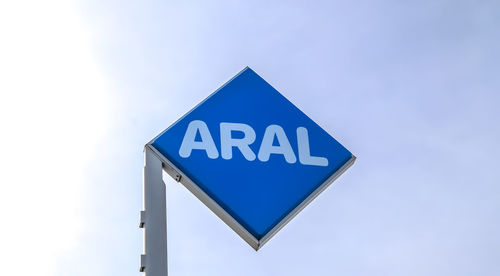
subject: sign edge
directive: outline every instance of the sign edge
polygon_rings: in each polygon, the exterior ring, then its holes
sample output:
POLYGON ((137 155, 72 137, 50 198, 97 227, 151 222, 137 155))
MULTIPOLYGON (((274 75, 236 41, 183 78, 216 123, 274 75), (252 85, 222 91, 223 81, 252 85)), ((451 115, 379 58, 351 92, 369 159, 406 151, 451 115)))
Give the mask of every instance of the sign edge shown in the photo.
POLYGON ((181 183, 197 198, 228 226, 235 232, 256 251, 259 249, 259 240, 255 237, 239 223, 216 202, 211 198, 193 181, 188 177, 150 143, 145 146, 150 148, 158 157, 166 167, 165 170, 174 180, 181 183), (180 174, 180 179, 176 176, 180 174))

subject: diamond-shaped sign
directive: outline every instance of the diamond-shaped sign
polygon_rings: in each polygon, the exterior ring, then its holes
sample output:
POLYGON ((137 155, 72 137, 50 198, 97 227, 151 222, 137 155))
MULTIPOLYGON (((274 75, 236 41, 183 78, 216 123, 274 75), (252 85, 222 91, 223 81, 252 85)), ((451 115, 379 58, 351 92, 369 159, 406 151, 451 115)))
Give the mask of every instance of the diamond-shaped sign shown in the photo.
POLYGON ((182 183, 255 249, 257 250, 303 208, 352 164, 355 158, 351 153, 252 70, 247 67, 197 106, 159 135, 149 143, 167 166, 167 172, 179 176, 182 183))

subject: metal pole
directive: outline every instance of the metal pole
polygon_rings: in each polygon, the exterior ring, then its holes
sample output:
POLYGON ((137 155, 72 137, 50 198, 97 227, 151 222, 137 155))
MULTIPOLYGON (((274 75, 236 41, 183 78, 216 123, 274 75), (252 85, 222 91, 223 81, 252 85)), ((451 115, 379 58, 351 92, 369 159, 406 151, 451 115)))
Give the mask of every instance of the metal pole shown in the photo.
POLYGON ((167 261, 167 244, 166 209, 166 188, 162 178, 163 169, 162 168, 162 163, 153 151, 147 146, 145 146, 144 155, 145 153, 145 164, 143 174, 143 210, 140 217, 140 228, 144 228, 144 254, 141 255, 141 260, 140 271, 145 273, 146 276, 168 276, 167 261))

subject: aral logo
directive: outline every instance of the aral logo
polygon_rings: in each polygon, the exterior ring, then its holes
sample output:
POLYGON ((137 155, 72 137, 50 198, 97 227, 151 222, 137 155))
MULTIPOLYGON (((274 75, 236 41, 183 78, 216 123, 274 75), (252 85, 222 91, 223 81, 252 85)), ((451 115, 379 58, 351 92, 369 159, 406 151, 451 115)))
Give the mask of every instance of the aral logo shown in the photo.
POLYGON ((149 143, 157 154, 164 162, 167 172, 179 180, 253 247, 257 250, 278 231, 289 220, 322 191, 354 162, 355 157, 329 134, 264 80, 248 67, 212 94, 149 143))
MULTIPOLYGON (((277 125, 269 125, 266 129, 260 144, 259 150, 257 156, 250 147, 256 140, 256 134, 253 128, 247 124, 239 123, 228 123, 224 122, 220 124, 220 146, 222 158, 228 160, 232 159, 233 153, 233 148, 237 148, 247 161, 259 160, 263 162, 269 161, 270 155, 273 154, 283 155, 284 159, 287 163, 296 163, 297 159, 291 144, 285 132, 281 126, 277 125), (243 134, 243 138, 233 138, 232 132, 239 132, 243 134), (274 145, 275 138, 279 145, 274 145)), ((202 150, 206 152, 208 158, 215 159, 219 157, 219 153, 208 127, 204 121, 198 120, 194 120, 189 123, 179 150, 179 155, 184 158, 190 157, 192 150, 202 150), (196 141, 197 134, 199 133, 200 141, 196 141)), ((308 132, 305 127, 298 127, 296 130, 297 138, 296 145, 298 150, 299 162, 304 165, 323 166, 328 166, 328 159, 324 157, 310 156, 310 149, 308 132)))

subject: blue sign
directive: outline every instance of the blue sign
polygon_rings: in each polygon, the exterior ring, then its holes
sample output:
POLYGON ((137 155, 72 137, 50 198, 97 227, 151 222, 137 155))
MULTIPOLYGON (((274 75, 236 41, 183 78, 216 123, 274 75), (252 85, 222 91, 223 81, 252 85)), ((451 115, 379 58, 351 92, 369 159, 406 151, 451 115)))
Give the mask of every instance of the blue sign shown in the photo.
POLYGON ((169 169, 177 175, 180 181, 253 247, 256 251, 303 208, 354 162, 355 158, 350 152, 251 69, 247 67, 179 120, 149 143, 169 169))

